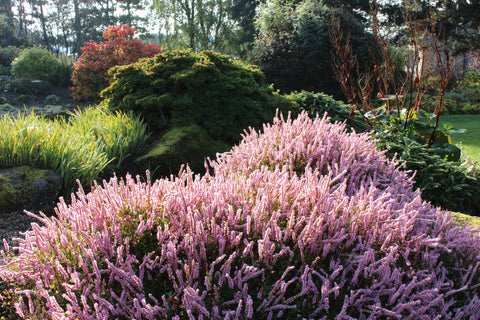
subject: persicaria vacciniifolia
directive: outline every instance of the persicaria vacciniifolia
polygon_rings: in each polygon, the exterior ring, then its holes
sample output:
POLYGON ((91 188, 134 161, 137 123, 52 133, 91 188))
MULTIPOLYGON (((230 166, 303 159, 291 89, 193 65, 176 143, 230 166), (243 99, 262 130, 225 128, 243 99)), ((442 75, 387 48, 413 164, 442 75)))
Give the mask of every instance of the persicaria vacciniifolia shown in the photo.
POLYGON ((260 133, 253 131, 246 133, 240 144, 210 163, 212 170, 204 176, 194 175, 188 168, 170 179, 142 182, 140 178, 111 179, 86 194, 80 189, 70 205, 61 200, 57 208, 57 217, 38 216, 43 226, 36 225, 19 240, 19 256, 8 259, 0 271, 1 279, 16 284, 20 300, 15 304, 19 314, 26 318, 44 308, 52 319, 267 319, 386 319, 476 319, 480 317, 479 281, 480 251, 479 229, 456 225, 449 213, 422 201, 420 192, 412 190, 412 180, 377 149, 368 134, 346 133, 344 124, 330 124, 326 118, 309 119, 303 112, 297 119, 283 119, 280 115, 260 133))

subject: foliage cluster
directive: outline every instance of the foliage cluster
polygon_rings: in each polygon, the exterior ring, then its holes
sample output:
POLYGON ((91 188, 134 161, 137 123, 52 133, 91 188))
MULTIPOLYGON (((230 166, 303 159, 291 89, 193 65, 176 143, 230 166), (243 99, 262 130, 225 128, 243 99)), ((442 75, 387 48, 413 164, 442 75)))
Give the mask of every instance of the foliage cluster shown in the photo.
MULTIPOLYGON (((449 91, 445 93, 445 103, 444 114, 480 114, 480 71, 473 69, 467 69, 463 79, 456 81, 451 87, 449 91)), ((427 79, 425 86, 427 89, 423 99, 422 109, 423 108, 428 111, 433 111, 436 105, 435 86, 438 81, 436 81, 436 77, 431 77, 427 79), (433 84, 429 85, 431 81, 433 84)))
POLYGON ((455 133, 464 133, 462 129, 457 130, 453 129, 451 125, 444 123, 440 126, 435 127, 437 115, 425 111, 421 109, 417 111, 410 111, 410 115, 406 109, 401 109, 400 112, 392 109, 389 114, 386 105, 365 114, 365 115, 372 125, 376 132, 381 137, 387 137, 391 135, 400 134, 420 144, 428 145, 429 140, 433 142, 430 146, 432 152, 449 161, 460 161, 461 150, 452 143, 450 134, 455 133), (435 132, 432 140, 432 132, 435 128, 435 132))
POLYGON ((74 67, 72 76, 73 88, 73 97, 79 100, 90 99, 97 99, 101 91, 107 87, 109 83, 109 78, 108 71, 111 67, 133 63, 141 58, 154 56, 162 51, 160 46, 152 43, 148 45, 137 39, 132 39, 137 31, 126 24, 121 26, 109 26, 107 30, 103 32, 103 37, 106 41, 96 43, 92 41, 88 42, 86 46, 82 48, 82 54, 74 67))
POLYGON ((443 208, 461 212, 476 216, 480 216, 480 180, 478 175, 468 173, 465 167, 461 166, 461 162, 453 162, 446 159, 438 154, 438 150, 428 148, 425 144, 419 143, 401 133, 392 133, 379 135, 380 140, 377 146, 386 151, 386 155, 390 158, 394 158, 401 162, 405 162, 402 170, 416 172, 414 179, 415 180, 414 189, 421 189, 423 199, 443 208))
POLYGON ((15 77, 20 78, 38 79, 39 80, 53 81, 57 70, 57 58, 50 52, 46 49, 38 47, 25 49, 13 60, 11 72, 15 77))
POLYGON ((21 50, 22 49, 13 46, 10 46, 6 47, 0 47, 0 75, 11 75, 10 68, 11 70, 11 64, 14 59, 20 54, 21 50))
POLYGON ((32 113, 20 113, 16 116, 5 115, 0 120, 0 168, 9 168, 25 165, 34 167, 51 169, 59 173, 63 181, 63 188, 65 192, 70 192, 75 185, 77 179, 84 185, 89 185, 91 181, 98 178, 107 165, 118 167, 128 155, 136 153, 146 140, 146 128, 139 119, 120 113, 111 113, 105 110, 94 108, 88 108, 73 114, 67 119, 63 118, 52 121, 32 113))
POLYGON ((305 91, 293 92, 284 97, 293 101, 303 110, 307 111, 310 117, 314 118, 318 115, 322 115, 326 112, 333 123, 334 122, 346 122, 348 128, 355 130, 355 132, 362 132, 369 131, 370 127, 365 122, 361 114, 351 106, 341 101, 333 99, 333 97, 323 93, 317 93, 305 91))
POLYGON ((113 83, 101 94, 104 98, 102 105, 114 110, 133 111, 141 114, 146 121, 154 126, 156 130, 162 130, 168 127, 185 126, 196 124, 206 129, 211 138, 233 144, 237 142, 242 132, 250 126, 257 127, 272 119, 275 113, 275 106, 286 112, 294 109, 294 104, 280 96, 266 83, 264 75, 257 67, 249 65, 212 51, 203 51, 197 54, 190 50, 168 51, 149 59, 142 59, 137 63, 112 69, 113 83))
POLYGON ((74 62, 73 58, 64 56, 57 57, 47 50, 42 48, 37 47, 24 49, 17 54, 17 48, 9 47, 5 55, 5 64, 15 53, 17 57, 10 61, 11 65, 6 70, 16 77, 17 79, 11 80, 7 85, 12 88, 17 88, 24 93, 30 93, 43 95, 48 91, 43 88, 39 88, 38 92, 28 92, 30 89, 34 91, 36 84, 29 84, 26 82, 33 80, 42 80, 61 87, 68 87, 70 84, 70 78, 72 74, 74 62))
POLYGON ((14 293, 21 297, 15 304, 18 314, 25 319, 46 312, 51 317, 70 319, 193 319, 271 319, 275 318, 347 319, 423 318, 476 318, 480 315, 479 294, 480 237, 476 228, 457 225, 449 212, 440 210, 421 200, 420 193, 412 190, 412 181, 378 150, 368 134, 345 133, 345 124, 330 125, 325 118, 310 120, 304 111, 296 120, 276 118, 273 125, 264 126, 262 135, 251 130, 238 145, 212 162, 213 175, 195 176, 188 169, 175 178, 143 183, 130 177, 119 181, 114 178, 86 194, 80 189, 69 206, 62 199, 57 208, 58 218, 37 217, 44 226, 35 225, 20 241, 18 257, 4 257, 7 263, 0 267, 1 279, 19 287, 14 293))

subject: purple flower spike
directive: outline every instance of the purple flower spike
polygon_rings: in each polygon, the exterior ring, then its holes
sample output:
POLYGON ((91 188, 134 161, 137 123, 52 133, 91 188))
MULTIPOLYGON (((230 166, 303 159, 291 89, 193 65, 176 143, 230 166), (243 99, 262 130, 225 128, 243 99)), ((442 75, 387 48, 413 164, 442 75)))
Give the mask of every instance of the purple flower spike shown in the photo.
POLYGON ((369 134, 346 133, 344 123, 330 124, 327 117, 311 119, 303 112, 296 120, 277 115, 272 125, 265 125, 261 133, 250 130, 239 144, 210 163, 211 171, 203 176, 196 175, 186 167, 178 176, 151 182, 129 176, 96 185, 88 195, 80 188, 69 206, 61 199, 56 209, 57 217, 36 216, 40 222, 18 240, 18 256, 10 258, 4 253, 5 264, 0 267, 1 280, 14 284, 20 298, 14 305, 21 318, 84 319, 393 319, 480 319, 480 229, 456 225, 450 213, 423 201, 420 192, 413 191, 411 178, 377 149, 369 134))

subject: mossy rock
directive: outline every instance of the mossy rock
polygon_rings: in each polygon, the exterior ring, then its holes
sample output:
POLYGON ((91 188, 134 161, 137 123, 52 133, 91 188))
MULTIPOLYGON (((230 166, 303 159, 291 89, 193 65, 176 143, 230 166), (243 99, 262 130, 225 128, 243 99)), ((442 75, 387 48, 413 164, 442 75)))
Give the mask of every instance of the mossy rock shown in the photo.
POLYGON ((23 105, 28 103, 34 100, 34 96, 26 94, 21 94, 21 95, 13 99, 13 102, 12 100, 13 105, 23 105))
POLYGON ((34 109, 37 114, 45 116, 47 118, 51 118, 51 119, 55 118, 59 116, 67 116, 69 110, 65 107, 61 105, 47 105, 43 107, 38 107, 34 109))
POLYGON ((148 153, 136 159, 136 163, 140 168, 149 169, 154 177, 167 176, 171 174, 177 174, 182 164, 188 164, 191 169, 195 172, 201 173, 205 171, 205 157, 215 157, 217 152, 223 152, 228 150, 232 147, 222 141, 212 139, 208 134, 206 130, 195 124, 189 126, 177 127, 172 128, 163 135, 158 142, 154 143, 153 146, 148 153))
POLYGON ((49 205, 57 200, 62 184, 60 175, 50 170, 39 169, 22 166, 22 167, 3 169, 0 170, 0 212, 7 210, 39 208, 45 205, 49 205))
POLYGON ((0 116, 2 116, 6 114, 9 114, 13 112, 18 112, 18 109, 12 105, 7 103, 0 105, 0 116))
POLYGON ((53 95, 48 95, 45 99, 45 103, 48 105, 60 105, 62 101, 61 102, 61 98, 57 96, 52 94, 53 95))

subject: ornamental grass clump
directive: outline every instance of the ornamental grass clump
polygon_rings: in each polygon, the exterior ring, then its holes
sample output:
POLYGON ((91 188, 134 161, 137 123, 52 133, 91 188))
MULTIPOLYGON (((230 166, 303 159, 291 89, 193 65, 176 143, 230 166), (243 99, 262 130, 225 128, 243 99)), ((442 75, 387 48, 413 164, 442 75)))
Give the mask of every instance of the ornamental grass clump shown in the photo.
POLYGON ((57 208, 57 217, 38 216, 39 222, 19 240, 17 257, 4 257, 6 264, 0 267, 1 279, 16 286, 16 310, 22 318, 42 317, 42 312, 52 319, 461 319, 480 318, 480 240, 478 229, 454 224, 451 214, 422 201, 420 191, 413 191, 411 179, 379 151, 367 134, 346 133, 344 124, 330 124, 326 118, 309 119, 304 111, 296 120, 277 117, 272 125, 265 125, 262 134, 253 131, 246 133, 240 144, 210 163, 212 170, 203 176, 195 175, 188 168, 170 179, 143 182, 138 178, 112 179, 86 194, 81 188, 68 206, 62 199, 57 208))
POLYGON ((0 118, 0 168, 8 168, 22 166, 28 166, 51 169, 59 173, 63 181, 63 189, 69 192, 74 189, 76 179, 85 185, 89 185, 91 181, 98 178, 108 166, 116 170, 129 155, 137 153, 144 145, 148 136, 145 124, 137 117, 119 112, 113 112, 100 108, 89 107, 82 110, 78 110, 68 118, 59 118, 53 121, 32 112, 28 113, 22 112, 15 116, 5 115, 0 118))

